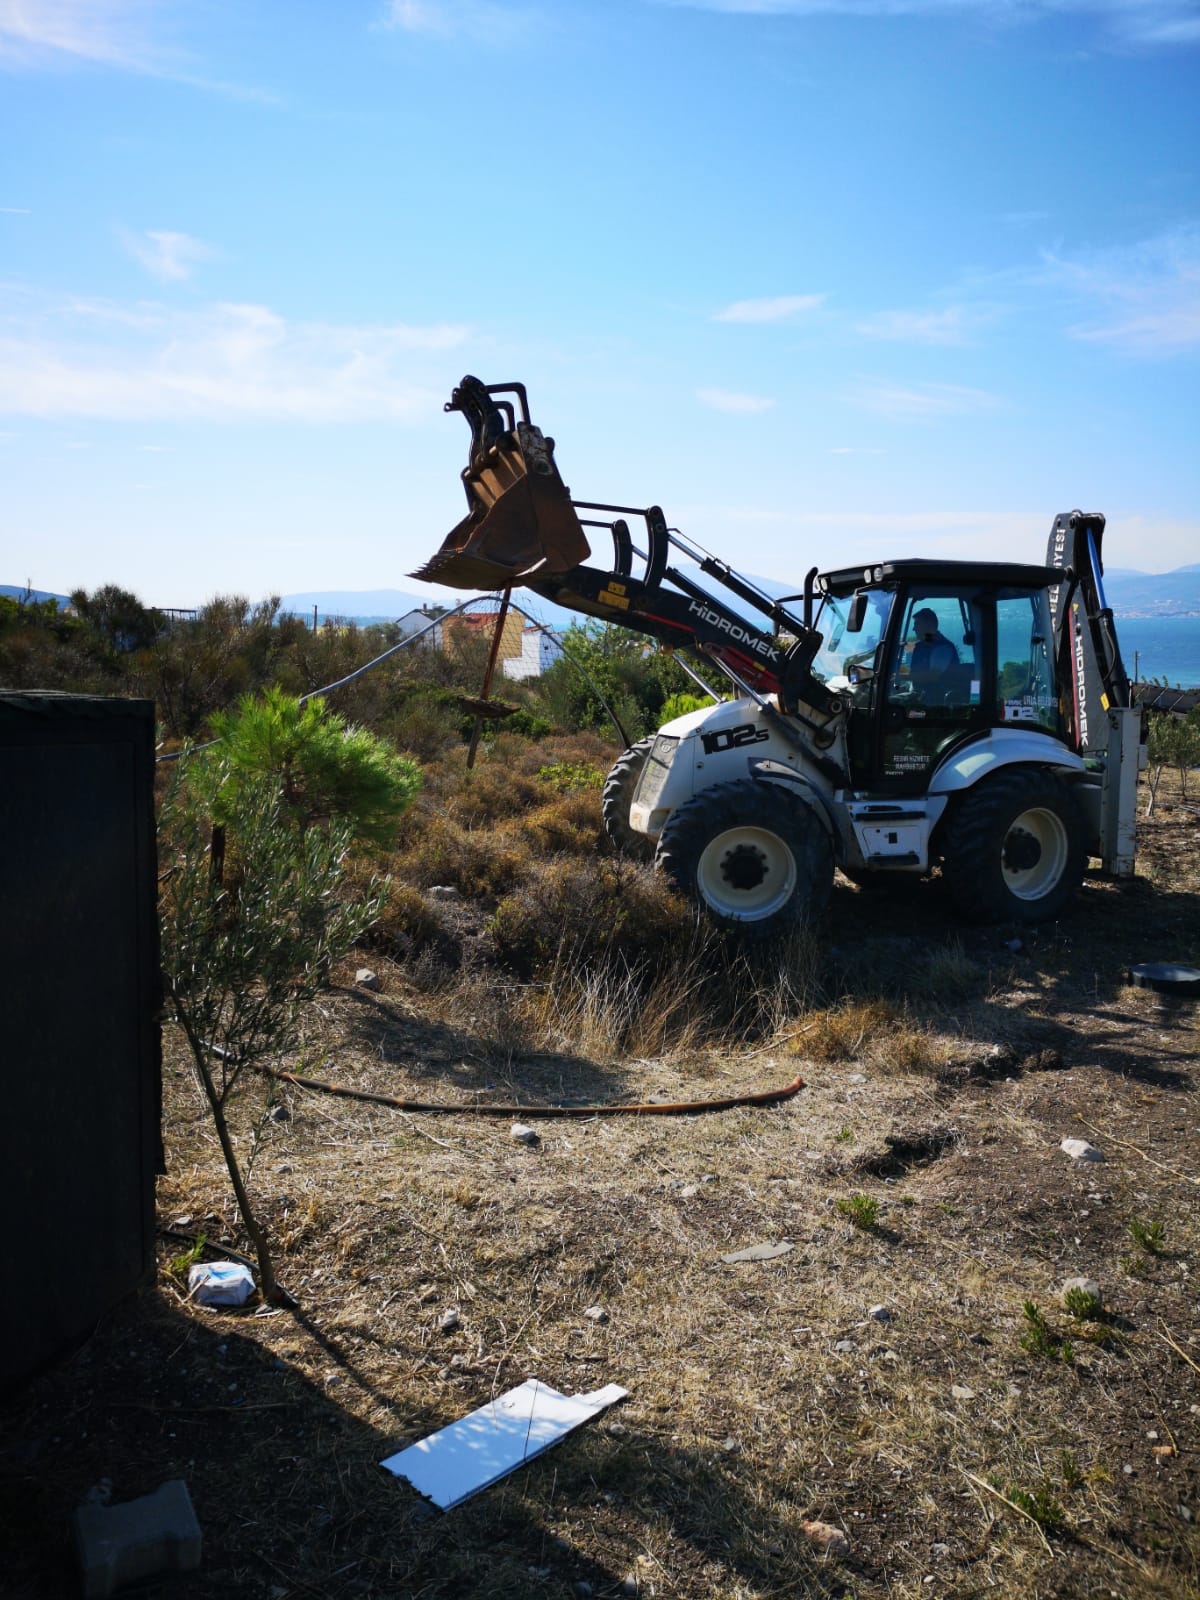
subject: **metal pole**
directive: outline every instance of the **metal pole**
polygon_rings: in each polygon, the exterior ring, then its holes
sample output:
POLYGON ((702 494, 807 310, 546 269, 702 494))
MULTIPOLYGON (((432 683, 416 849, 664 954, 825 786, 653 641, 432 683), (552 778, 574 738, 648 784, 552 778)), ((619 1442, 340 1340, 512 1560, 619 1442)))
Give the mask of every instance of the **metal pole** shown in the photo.
MULTIPOLYGON (((511 588, 506 588, 503 592, 501 603, 497 616, 480 699, 485 702, 489 699, 491 686, 511 597, 511 588)), ((483 718, 482 713, 477 712, 475 718, 468 750, 467 765, 468 770, 472 769, 475 762, 479 737, 483 718)))

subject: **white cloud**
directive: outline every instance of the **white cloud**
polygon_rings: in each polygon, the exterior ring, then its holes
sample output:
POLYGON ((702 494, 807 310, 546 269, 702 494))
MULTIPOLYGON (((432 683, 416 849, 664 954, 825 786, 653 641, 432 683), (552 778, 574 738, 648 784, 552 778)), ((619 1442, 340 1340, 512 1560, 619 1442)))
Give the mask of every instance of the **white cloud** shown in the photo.
POLYGON ((0 207, 0 213, 14 215, 28 215, 32 214, 30 208, 12 207, 0 207))
POLYGON ((185 54, 163 42, 158 32, 167 9, 155 0, 0 0, 0 67, 19 70, 40 70, 80 62, 167 79, 203 91, 266 104, 277 104, 277 96, 266 90, 209 79, 194 72, 185 54))
POLYGON ((1191 225, 1141 243, 1132 248, 1103 251, 1073 259, 1057 255, 1045 255, 1043 280, 1071 293, 1088 306, 1085 319, 1068 330, 1075 339, 1109 343, 1131 354, 1146 356, 1171 356, 1200 345, 1200 226, 1191 225))
POLYGON ((151 55, 143 23, 150 8, 145 0, 0 0, 0 59, 16 65, 39 65, 58 57, 74 57, 143 71, 151 69, 151 55))
POLYGON ((190 277, 193 266, 213 258, 214 251, 201 241, 183 233, 167 231, 148 231, 141 234, 132 234, 122 230, 120 236, 126 249, 150 275, 164 282, 181 281, 190 277))
POLYGON ((879 313, 858 324, 857 331, 866 337, 884 340, 932 345, 964 345, 969 343, 973 330, 989 319, 990 313, 955 304, 940 311, 887 311, 879 313))
POLYGON ((13 313, 0 319, 0 414, 114 420, 172 420, 415 421, 436 411, 444 381, 441 356, 464 343, 469 331, 460 325, 360 325, 289 321, 266 306, 221 303, 183 312, 147 303, 130 310, 100 302, 56 302, 15 295, 13 313))
POLYGON ((858 386, 850 398, 862 408, 897 420, 926 420, 934 418, 974 414, 997 409, 1001 403, 998 397, 979 389, 965 386, 928 382, 907 386, 883 380, 868 380, 858 386))
POLYGON ((739 415, 759 415, 773 408, 775 401, 771 398, 745 393, 712 388, 696 390, 696 398, 705 406, 725 413, 739 415))
POLYGON ((825 300, 824 294, 807 294, 743 300, 735 302, 714 315, 712 320, 736 323, 768 323, 791 319, 803 313, 818 309, 825 300))
POLYGON ((523 34, 539 15, 534 9, 494 0, 389 0, 382 26, 410 33, 444 37, 469 36, 482 42, 504 44, 523 34))
POLYGON ((1200 9, 1194 0, 659 0, 663 3, 707 10, 764 17, 833 15, 855 18, 914 16, 918 17, 971 18, 988 25, 1007 26, 1063 16, 1090 17, 1120 45, 1185 46, 1200 42, 1200 9))

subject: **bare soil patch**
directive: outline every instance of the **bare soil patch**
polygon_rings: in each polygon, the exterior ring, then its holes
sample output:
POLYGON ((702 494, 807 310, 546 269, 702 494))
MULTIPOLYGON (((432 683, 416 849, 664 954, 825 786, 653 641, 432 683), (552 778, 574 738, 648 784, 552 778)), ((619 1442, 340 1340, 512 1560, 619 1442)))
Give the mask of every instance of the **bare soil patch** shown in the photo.
MULTIPOLYGON (((0 1437, 0 1591, 50 1598, 77 1593, 67 1533, 70 1510, 103 1478, 119 1501, 185 1477, 205 1532, 203 1571, 149 1591, 188 1600, 228 1597, 672 1596, 903 1600, 1005 1596, 1183 1600, 1200 1592, 1199 1003, 1130 987, 1128 965, 1153 959, 1200 963, 1200 821, 1165 781, 1132 886, 1088 883, 1068 919, 1036 934, 964 929, 950 918, 935 882, 887 902, 843 884, 821 939, 823 1002, 751 1045, 654 1058, 527 1054, 502 1028, 503 996, 459 984, 438 999, 373 951, 381 992, 355 990, 352 967, 319 999, 293 1070, 404 1098, 550 1103, 715 1097, 782 1084, 803 1070, 808 1087, 786 1104, 701 1117, 539 1123, 536 1146, 515 1144, 507 1120, 411 1116, 261 1081, 256 1109, 282 1118, 241 1125, 253 1183, 299 1312, 211 1312, 187 1303, 169 1266, 183 1246, 164 1238, 157 1285, 111 1315, 73 1355, 7 1402, 0 1437), (444 1516, 377 1467, 381 1458, 533 1375, 569 1393, 620 1382, 629 1401, 504 1483, 444 1516), (1100 1281, 1103 1309, 1080 1319, 1061 1304, 1063 1280, 1083 1273, 1100 1281), (814 1519, 843 1530, 849 1552, 825 1558, 804 1529, 814 1519), (795 1247, 777 1260, 724 1264, 722 1254, 783 1239, 795 1247), (1064 1136, 1087 1138, 1107 1159, 1078 1164, 1059 1149, 1064 1136)), ((219 1151, 185 1060, 167 1030, 167 1174, 160 1182, 160 1223, 244 1248, 219 1151)), ((80 1218, 80 1250, 103 1249, 80 1218)))

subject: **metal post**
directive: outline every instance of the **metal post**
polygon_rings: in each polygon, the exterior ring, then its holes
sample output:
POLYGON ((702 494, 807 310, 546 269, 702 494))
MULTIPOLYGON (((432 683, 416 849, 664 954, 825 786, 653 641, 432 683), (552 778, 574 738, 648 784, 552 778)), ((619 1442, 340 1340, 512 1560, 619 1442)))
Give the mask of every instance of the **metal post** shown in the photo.
MULTIPOLYGON (((501 603, 497 616, 480 699, 485 702, 489 699, 491 686, 498 656, 511 595, 511 588, 506 588, 503 592, 501 603)), ((482 713, 477 712, 475 718, 468 750, 467 765, 469 771, 474 765, 483 717, 482 713)))

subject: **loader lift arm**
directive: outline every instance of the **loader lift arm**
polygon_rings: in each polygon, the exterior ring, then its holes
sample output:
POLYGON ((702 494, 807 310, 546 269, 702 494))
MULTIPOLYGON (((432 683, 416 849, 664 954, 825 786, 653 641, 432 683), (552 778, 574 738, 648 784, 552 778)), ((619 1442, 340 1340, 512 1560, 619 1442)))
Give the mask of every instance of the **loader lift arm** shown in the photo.
POLYGON ((525 389, 521 384, 486 385, 468 374, 458 386, 444 409, 464 413, 472 432, 469 460, 461 476, 470 510, 430 560, 411 576, 451 586, 486 590, 521 585, 560 606, 643 633, 671 649, 691 649, 716 662, 741 691, 759 697, 776 694, 780 709, 819 730, 843 708, 843 701, 810 672, 821 639, 818 633, 717 558, 692 546, 667 525, 662 509, 572 500, 554 462, 554 442, 531 423, 525 389), (707 577, 770 620, 768 627, 754 622, 670 564, 673 549, 694 562, 707 577), (613 562, 609 570, 585 564, 591 551, 584 528, 603 528, 613 540, 613 562), (628 517, 643 522, 645 549, 634 543, 628 517))

